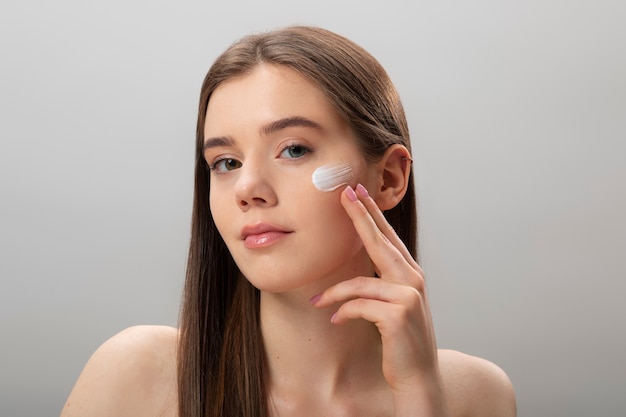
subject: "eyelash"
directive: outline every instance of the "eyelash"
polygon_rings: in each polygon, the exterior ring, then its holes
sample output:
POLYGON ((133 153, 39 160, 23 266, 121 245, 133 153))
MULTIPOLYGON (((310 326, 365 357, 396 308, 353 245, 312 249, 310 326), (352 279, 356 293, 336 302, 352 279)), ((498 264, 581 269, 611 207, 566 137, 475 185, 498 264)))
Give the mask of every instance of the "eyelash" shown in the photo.
MULTIPOLYGON (((300 156, 293 157, 288 159, 298 159, 302 158, 308 154, 313 152, 313 149, 309 147, 299 143, 290 143, 283 147, 279 152, 279 156, 283 154, 285 151, 296 148, 300 148, 304 153, 300 156)), ((233 170, 241 167, 242 163, 234 158, 222 157, 224 158, 219 158, 208 164, 210 172, 221 173, 227 172, 230 170, 223 171, 218 169, 218 166, 224 162, 229 161, 236 161, 239 165, 235 168, 233 170)))
POLYGON ((242 163, 238 161, 234 158, 218 158, 210 164, 208 165, 211 172, 219 173, 223 173, 224 172, 217 169, 218 165, 226 161, 235 161, 240 164, 242 163))
POLYGON ((299 148, 300 148, 305 152, 302 156, 290 158, 288 159, 298 159, 304 157, 305 155, 313 152, 313 150, 309 147, 299 143, 291 143, 283 147, 279 153, 279 155, 281 155, 286 151, 290 149, 299 148))

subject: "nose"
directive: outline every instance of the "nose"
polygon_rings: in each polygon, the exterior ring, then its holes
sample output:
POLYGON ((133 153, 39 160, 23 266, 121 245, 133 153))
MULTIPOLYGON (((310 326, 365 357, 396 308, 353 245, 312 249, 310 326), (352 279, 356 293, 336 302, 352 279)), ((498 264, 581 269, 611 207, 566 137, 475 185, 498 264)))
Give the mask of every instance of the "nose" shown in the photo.
POLYGON ((265 168, 248 161, 238 171, 238 177, 235 186, 235 197, 238 205, 241 210, 246 211, 252 207, 270 207, 277 204, 277 197, 271 183, 271 177, 265 168))

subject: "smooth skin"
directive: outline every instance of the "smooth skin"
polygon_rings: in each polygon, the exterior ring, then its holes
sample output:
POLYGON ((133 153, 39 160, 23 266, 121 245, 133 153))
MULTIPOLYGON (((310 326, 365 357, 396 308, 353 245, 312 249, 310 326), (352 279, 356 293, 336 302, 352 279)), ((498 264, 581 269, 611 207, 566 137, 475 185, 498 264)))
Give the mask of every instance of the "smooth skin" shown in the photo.
MULTIPOLYGON (((341 120, 318 87, 291 70, 263 64, 249 74, 223 83, 213 94, 207 112, 206 139, 219 138, 204 155, 210 165, 218 161, 219 172, 212 174, 211 208, 219 230, 240 268, 261 292, 261 326, 267 353, 269 402, 272 415, 279 416, 511 417, 516 415, 515 394, 509 378, 498 366, 484 359, 449 350, 438 350, 426 293, 424 273, 381 213, 397 204, 405 194, 410 170, 408 150, 400 145, 391 146, 379 162, 365 165, 348 126, 341 120), (310 182, 310 174, 317 167, 337 159, 354 161, 354 184, 330 193, 320 193, 310 182), (246 247, 240 235, 241 226, 271 221, 289 233, 267 246, 246 247), (265 135, 267 125, 296 115, 316 122, 322 129, 294 125, 265 135), (316 149, 311 153, 284 151, 301 143, 316 149)), ((176 361, 177 330, 169 327, 141 326, 125 330, 102 345, 86 365, 63 409, 62 416, 177 416, 176 361)))

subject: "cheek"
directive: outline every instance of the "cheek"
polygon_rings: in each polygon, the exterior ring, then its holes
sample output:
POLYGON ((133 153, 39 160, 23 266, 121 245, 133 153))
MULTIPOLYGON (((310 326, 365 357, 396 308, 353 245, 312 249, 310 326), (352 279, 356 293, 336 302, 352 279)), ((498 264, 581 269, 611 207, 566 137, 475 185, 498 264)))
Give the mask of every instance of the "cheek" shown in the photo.
MULTIPOLYGON (((291 195, 293 201, 295 201, 299 209, 306 212, 310 219, 321 224, 335 224, 342 227, 342 232, 348 226, 353 227, 352 222, 341 203, 341 194, 347 186, 343 185, 332 191, 321 191, 316 188, 311 179, 305 184, 301 184, 298 186, 294 184, 290 186, 290 190, 284 195, 291 195)), ((363 162, 352 164, 353 174, 348 184, 354 188, 359 182, 367 187, 374 184, 372 172, 363 162)))
POLYGON ((342 205, 340 200, 344 187, 331 192, 323 192, 312 187, 312 190, 300 191, 301 197, 296 210, 301 213, 300 219, 311 227, 316 239, 326 241, 330 238, 336 240, 340 235, 342 239, 350 237, 353 232, 356 233, 351 220, 342 205))
POLYGON ((209 207, 213 220, 220 235, 224 236, 224 230, 222 230, 223 225, 228 223, 228 213, 232 213, 232 207, 230 210, 225 207, 226 202, 226 198, 224 195, 220 195, 220 193, 212 188, 209 195, 209 207))
POLYGON ((215 193, 212 189, 209 194, 209 209, 213 217, 215 218, 216 214, 219 213, 218 204, 217 205, 217 200, 215 197, 215 193))
POLYGON ((323 204, 319 204, 316 209, 309 211, 311 218, 309 222, 309 238, 313 244, 318 261, 317 266, 322 273, 328 273, 334 269, 339 268, 351 259, 362 249, 363 245, 351 219, 341 204, 340 199, 340 191, 329 193, 323 193, 330 198, 323 204))

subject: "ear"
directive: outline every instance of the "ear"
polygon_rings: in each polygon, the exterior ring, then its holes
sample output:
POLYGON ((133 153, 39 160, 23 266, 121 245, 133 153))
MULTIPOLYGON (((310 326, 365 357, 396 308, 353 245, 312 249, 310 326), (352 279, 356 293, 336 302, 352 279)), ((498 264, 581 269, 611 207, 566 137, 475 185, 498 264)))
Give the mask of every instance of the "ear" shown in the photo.
POLYGON ((388 148, 378 165, 378 183, 380 184, 375 195, 375 200, 380 209, 384 211, 391 209, 397 205, 402 199, 406 193, 410 176, 412 159, 409 152, 405 146, 396 143, 388 148))

